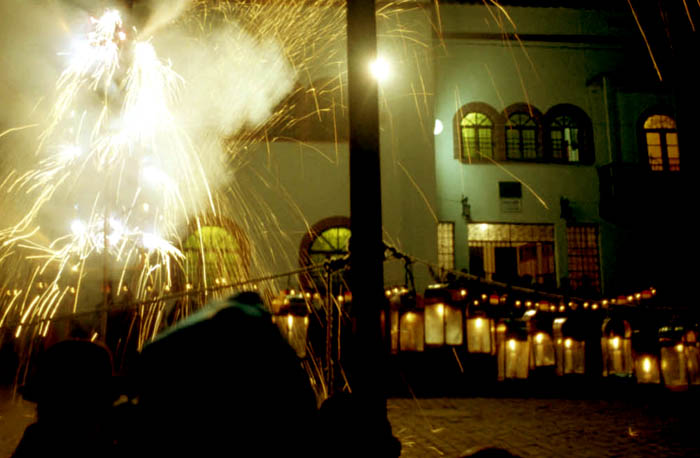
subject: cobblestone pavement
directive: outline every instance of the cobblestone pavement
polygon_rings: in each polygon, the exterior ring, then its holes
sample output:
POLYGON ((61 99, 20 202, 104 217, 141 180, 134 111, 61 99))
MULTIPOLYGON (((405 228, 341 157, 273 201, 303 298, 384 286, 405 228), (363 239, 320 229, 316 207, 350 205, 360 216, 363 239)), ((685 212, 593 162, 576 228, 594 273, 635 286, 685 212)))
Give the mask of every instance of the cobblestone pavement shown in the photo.
MULTIPOLYGON (((392 398, 387 401, 388 415, 394 435, 402 441, 402 458, 458 457, 469 450, 484 446, 498 446, 524 457, 639 457, 700 456, 700 425, 697 398, 676 393, 663 397, 652 396, 647 402, 642 395, 626 400, 614 400, 475 397, 449 398, 392 398)), ((0 458, 10 456, 24 429, 34 418, 34 405, 21 400, 12 401, 5 395, 0 400, 0 458)))
POLYGON ((656 399, 651 403, 640 400, 635 401, 497 398, 390 399, 387 404, 389 417, 394 433, 402 442, 402 458, 423 457, 456 457, 484 446, 502 447, 522 457, 645 457, 700 456, 700 432, 696 404, 688 405, 685 398, 656 399))

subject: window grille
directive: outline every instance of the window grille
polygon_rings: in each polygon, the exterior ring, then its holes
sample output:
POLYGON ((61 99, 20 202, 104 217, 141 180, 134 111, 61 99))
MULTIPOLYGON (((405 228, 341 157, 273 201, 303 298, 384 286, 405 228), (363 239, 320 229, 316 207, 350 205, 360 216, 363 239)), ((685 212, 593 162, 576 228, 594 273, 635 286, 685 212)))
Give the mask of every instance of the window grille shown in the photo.
POLYGON ((470 255, 470 271, 477 275, 483 276, 488 280, 500 281, 525 285, 536 284, 552 287, 556 286, 554 246, 554 226, 547 224, 498 224, 477 223, 468 225, 468 231, 470 255))
POLYGON ((569 282, 572 289, 577 290, 587 290, 587 292, 600 292, 601 288, 600 281, 598 234, 598 230, 597 225, 575 225, 567 227, 568 260, 569 278, 569 282))
POLYGON ((437 229, 437 237, 438 245, 437 250, 438 260, 438 264, 441 269, 449 270, 453 270, 455 266, 455 249, 454 222, 439 222, 437 229))

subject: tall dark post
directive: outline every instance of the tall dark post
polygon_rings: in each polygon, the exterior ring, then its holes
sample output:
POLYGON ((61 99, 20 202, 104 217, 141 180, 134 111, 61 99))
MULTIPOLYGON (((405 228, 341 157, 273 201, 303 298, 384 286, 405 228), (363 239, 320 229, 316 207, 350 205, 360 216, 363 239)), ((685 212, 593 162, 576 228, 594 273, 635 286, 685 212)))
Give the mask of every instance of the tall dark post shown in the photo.
POLYGON ((369 72, 370 64, 376 57, 376 28, 375 5, 373 0, 348 0, 347 6, 348 77, 349 107, 350 191, 351 237, 350 256, 354 333, 354 343, 350 362, 354 392, 370 402, 382 414, 386 416, 384 361, 386 357, 382 343, 380 313, 385 300, 383 288, 383 256, 379 130, 378 95, 377 81, 369 72))

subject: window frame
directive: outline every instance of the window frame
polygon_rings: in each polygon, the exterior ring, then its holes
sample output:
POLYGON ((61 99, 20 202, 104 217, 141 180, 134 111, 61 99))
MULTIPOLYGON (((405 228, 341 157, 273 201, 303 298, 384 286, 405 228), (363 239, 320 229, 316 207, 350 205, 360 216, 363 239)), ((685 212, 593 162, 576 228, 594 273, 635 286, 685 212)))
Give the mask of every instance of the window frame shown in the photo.
POLYGON ((567 224, 566 230, 567 248, 567 266, 569 283, 569 287, 574 291, 585 287, 584 279, 587 275, 592 283, 589 286, 595 291, 584 291, 584 293, 602 293, 601 261, 600 238, 600 230, 598 225, 594 223, 577 223, 575 224, 567 224), (591 231, 595 240, 595 244, 587 244, 588 238, 592 235, 588 232, 591 231), (582 267, 578 270, 572 269, 572 266, 577 264, 582 267), (593 265, 594 269, 589 269, 593 265), (594 275, 592 278, 590 274, 594 275))
POLYGON ((453 120, 454 144, 454 158, 459 160, 463 163, 469 164, 474 163, 489 163, 493 161, 502 161, 504 158, 504 137, 501 133, 504 125, 503 115, 486 103, 480 102, 472 102, 461 107, 455 114, 453 120), (483 115, 491 121, 491 133, 492 157, 484 157, 480 155, 464 155, 464 141, 462 120, 472 113, 478 113, 483 115))
POLYGON ((532 105, 524 103, 518 103, 510 106, 504 110, 503 117, 505 122, 503 131, 505 150, 505 160, 509 161, 536 162, 545 162, 543 143, 543 117, 541 112, 532 105), (520 114, 526 114, 535 125, 530 129, 534 131, 535 151, 535 156, 530 158, 524 155, 521 129, 519 129, 519 152, 521 157, 510 157, 510 150, 509 146, 508 131, 512 128, 509 126, 511 117, 520 114))
POLYGON ((501 113, 497 112, 494 108, 484 102, 474 102, 463 105, 453 116, 453 132, 454 158, 465 164, 480 164, 496 162, 521 162, 584 166, 594 165, 596 161, 594 147, 593 128, 592 123, 586 112, 577 106, 566 103, 555 105, 544 115, 532 105, 525 103, 516 103, 511 105, 501 113), (513 158, 507 157, 507 135, 506 131, 509 117, 517 113, 528 113, 536 124, 536 158, 513 158), (492 142, 494 155, 490 158, 476 157, 464 154, 464 140, 461 122, 469 113, 480 113, 490 119, 493 125, 492 142), (569 118, 577 130, 578 160, 569 160, 569 158, 554 158, 551 138, 552 122, 564 116, 569 118))
POLYGON ((668 110, 661 108, 654 109, 645 111, 639 119, 638 123, 639 127, 640 155, 645 165, 651 173, 678 173, 681 171, 680 164, 680 148, 679 135, 677 123, 675 116, 668 110), (660 142, 661 154, 661 169, 654 169, 650 161, 649 150, 649 144, 647 138, 647 133, 658 133, 660 142), (675 129, 657 128, 646 128, 645 123, 654 116, 661 116, 669 118, 674 123, 675 129), (676 136, 678 152, 678 158, 676 168, 672 169, 668 151, 667 135, 673 132, 676 136))
MULTIPOLYGON (((553 106, 545 115, 544 130, 545 143, 544 156, 544 162, 571 165, 593 165, 595 162, 595 155, 593 145, 593 135, 592 122, 586 113, 580 108, 571 104, 561 104, 553 106), (578 160, 573 160, 563 157, 554 157, 554 153, 552 132, 556 130, 552 128, 552 124, 560 118, 566 118, 572 121, 577 130, 578 160)), ((565 128, 561 128, 562 136, 564 136, 565 128)))
POLYGON ((481 275, 488 281, 495 280, 495 276, 499 274, 497 258, 497 251, 509 248, 515 250, 516 269, 531 270, 534 266, 535 274, 524 273, 511 280, 502 279, 498 281, 526 286, 551 287, 557 287, 557 277, 556 240, 554 224, 548 223, 479 222, 472 222, 467 224, 467 246, 470 254, 469 265, 470 272, 474 273, 476 263, 472 262, 472 254, 480 247, 482 264, 477 275, 481 275), (527 251, 536 256, 528 259, 521 258, 521 254, 527 251), (532 278, 532 284, 522 284, 528 276, 532 278), (505 237, 499 237, 499 232, 505 237))
POLYGON ((456 262, 455 233, 455 221, 438 221, 437 226, 437 254, 438 266, 442 269, 448 271, 455 269, 456 262))
MULTIPOLYGON (((311 248, 318 237, 326 231, 335 228, 346 228, 351 231, 350 218, 345 216, 332 216, 319 221, 309 228, 302 238, 299 247, 299 255, 298 259, 300 267, 304 268, 312 265, 311 255, 311 248)), ((308 290, 315 290, 322 293, 325 287, 314 279, 314 276, 310 271, 300 275, 300 280, 302 287, 308 290)), ((344 282, 344 277, 341 273, 339 278, 335 279, 334 285, 337 289, 337 281, 344 282)))

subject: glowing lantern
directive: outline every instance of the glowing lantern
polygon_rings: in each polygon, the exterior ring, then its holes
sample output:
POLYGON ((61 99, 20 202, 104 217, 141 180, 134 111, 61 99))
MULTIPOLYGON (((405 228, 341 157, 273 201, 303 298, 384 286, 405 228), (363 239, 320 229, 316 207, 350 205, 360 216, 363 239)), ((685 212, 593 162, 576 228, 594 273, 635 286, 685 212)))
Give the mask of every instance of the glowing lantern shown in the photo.
POLYGON ((647 325, 641 329, 635 329, 633 334, 632 345, 634 354, 635 370, 635 375, 638 383, 645 384, 659 384, 661 381, 661 373, 658 354, 659 348, 658 334, 647 325))
POLYGON ((424 351, 424 316, 423 311, 416 308, 400 314, 399 323, 399 346, 401 351, 424 351))
POLYGON ((683 338, 685 352, 687 361, 688 379, 690 385, 700 385, 700 348, 698 342, 698 332, 695 330, 687 330, 683 338))
POLYGON ((612 318, 608 318, 603 321, 601 343, 603 363, 603 376, 632 376, 634 372, 632 353, 631 337, 632 333, 629 321, 612 318))
POLYGON ((294 294, 286 297, 279 309, 273 316, 273 320, 279 328, 282 334, 287 340, 298 356, 303 359, 306 355, 306 351, 309 317, 309 310, 303 295, 301 294, 294 294))
POLYGON ((513 320, 500 322, 496 328, 498 376, 499 381, 507 379, 524 379, 528 377, 529 369, 528 365, 529 355, 528 335, 525 322, 513 320))
POLYGON ((491 294, 489 297, 489 304, 492 305, 499 305, 500 301, 500 296, 497 294, 491 294))
POLYGON ((652 354, 638 354, 635 360, 635 373, 638 383, 646 384, 651 383, 657 384, 660 383, 660 375, 658 357, 652 354))
POLYGON ((406 290, 400 290, 398 293, 393 295, 390 300, 390 311, 391 343, 392 353, 396 353, 399 351, 423 351, 425 342, 424 337, 424 310, 418 307, 416 299, 414 295, 406 290))
POLYGON ((470 353, 495 354, 496 350, 495 339, 495 329, 494 320, 482 314, 478 314, 473 316, 469 316, 466 320, 467 338, 467 348, 470 353))
POLYGON ((451 292, 446 287, 446 285, 430 285, 424 294, 425 344, 428 345, 438 346, 447 345, 461 345, 463 342, 462 308, 453 299, 451 292))
POLYGON ((557 364, 557 375, 576 374, 585 374, 585 343, 582 328, 574 317, 570 318, 558 318, 554 320, 553 327, 557 364))
POLYGON ((659 341, 662 372, 664 383, 667 387, 673 390, 678 390, 687 389, 688 385, 688 367, 684 342, 683 344, 684 331, 682 327, 669 327, 662 327, 659 331, 659 341))
POLYGON ((530 368, 533 369, 541 367, 555 366, 556 364, 554 345, 552 339, 552 322, 548 315, 541 315, 533 310, 532 313, 526 313, 525 318, 527 322, 528 334, 528 339, 530 346, 530 368))

